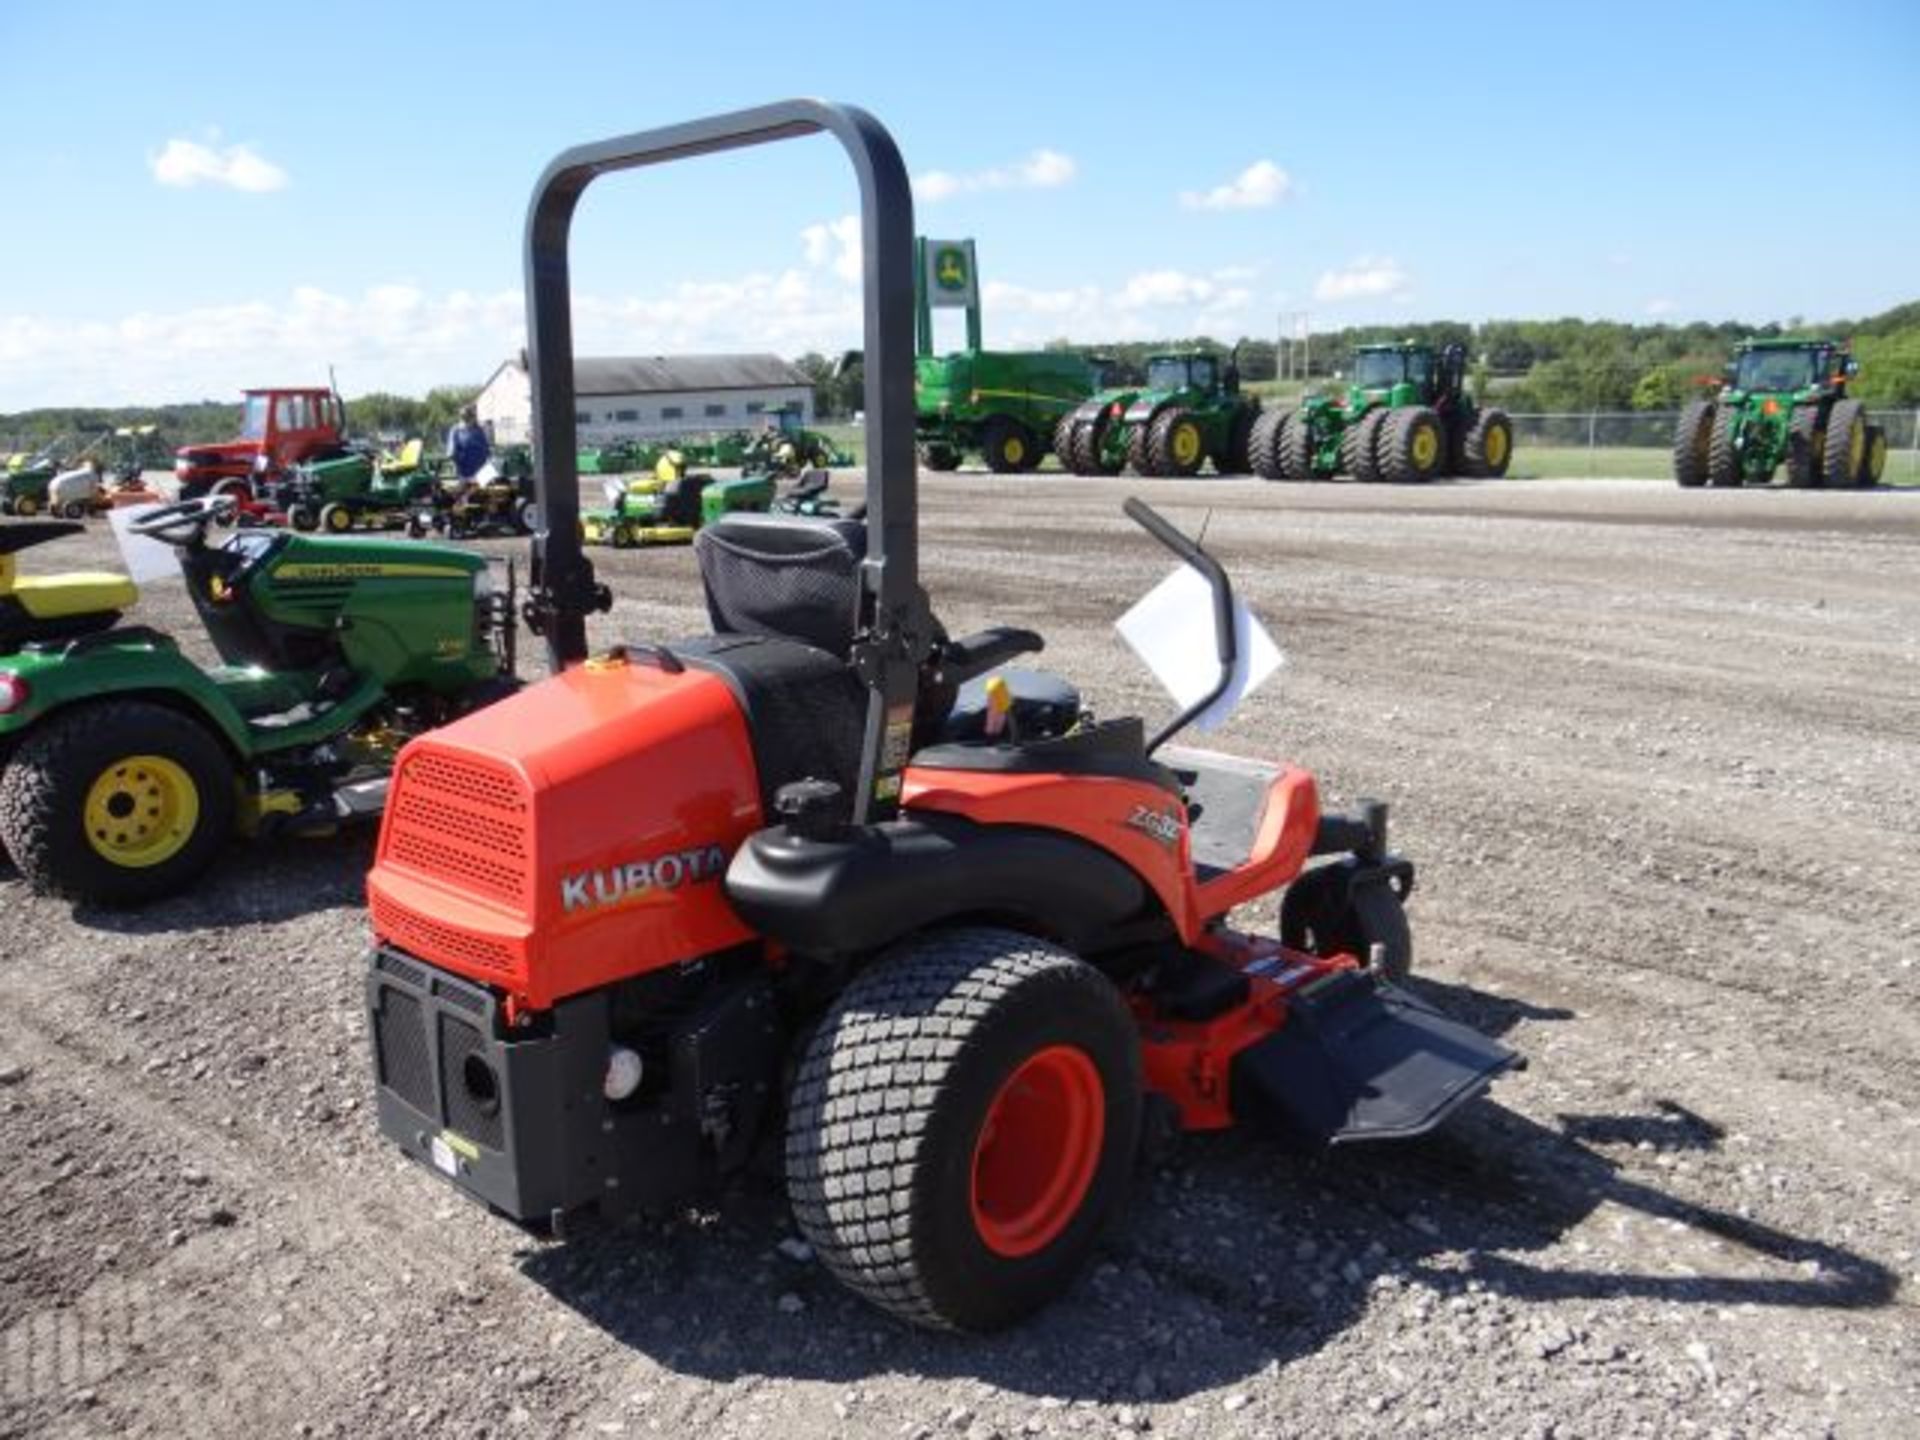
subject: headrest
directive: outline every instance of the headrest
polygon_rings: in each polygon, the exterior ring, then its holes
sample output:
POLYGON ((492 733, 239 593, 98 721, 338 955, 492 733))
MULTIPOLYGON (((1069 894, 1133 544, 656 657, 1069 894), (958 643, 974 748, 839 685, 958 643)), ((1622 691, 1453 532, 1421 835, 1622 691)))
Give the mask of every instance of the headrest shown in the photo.
POLYGON ((710 616, 716 633, 759 635, 796 640, 845 658, 850 650, 857 616, 860 565, 866 555, 866 530, 863 522, 848 519, 783 516, 735 512, 702 528, 694 539, 710 616))

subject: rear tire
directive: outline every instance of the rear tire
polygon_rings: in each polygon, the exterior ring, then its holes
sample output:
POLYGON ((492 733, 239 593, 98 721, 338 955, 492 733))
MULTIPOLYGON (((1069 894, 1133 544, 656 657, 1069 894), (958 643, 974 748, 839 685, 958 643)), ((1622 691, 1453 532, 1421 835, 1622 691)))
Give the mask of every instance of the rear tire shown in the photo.
POLYGON ((296 531, 305 533, 314 531, 319 523, 318 518, 310 507, 303 505, 295 505, 288 508, 286 513, 289 526, 296 531))
POLYGON ((1708 448, 1707 481, 1714 488, 1737 488, 1744 482, 1735 445, 1735 422, 1738 411, 1735 406, 1715 406, 1708 448))
POLYGON ((1261 414, 1251 408, 1244 408, 1236 412, 1229 424, 1227 446, 1223 453, 1214 457, 1216 471, 1222 475, 1244 476, 1253 472, 1250 449, 1252 432, 1261 414))
POLYGON ((1340 443, 1340 469, 1362 482, 1377 482, 1381 477, 1378 461, 1378 440, 1381 429, 1390 412, 1379 408, 1369 411, 1343 431, 1340 443))
POLYGON ((1053 433, 1052 446, 1054 455, 1061 467, 1070 473, 1074 473, 1074 465, 1072 456, 1074 420, 1071 411, 1056 423, 1053 433))
MULTIPOLYGON (((1126 432, 1126 467, 1131 469, 1138 476, 1150 478, 1156 476, 1149 442, 1149 424, 1137 424, 1129 427, 1126 432)), ((1125 420, 1113 423, 1126 424, 1125 420)))
POLYGON ((232 832, 236 775, 227 754, 204 726, 172 709, 147 702, 102 701, 52 715, 25 737, 0 776, 0 840, 34 891, 109 906, 135 905, 181 891, 208 869, 232 832), (150 776, 139 763, 160 760, 150 776))
POLYGON ((1282 478, 1293 480, 1309 480, 1318 478, 1314 471, 1315 444, 1312 423, 1306 412, 1296 411, 1289 415, 1279 437, 1278 459, 1282 478))
POLYGON ((1888 453, 1888 444, 1884 428, 1879 425, 1871 425, 1868 430, 1866 457, 1859 483, 1864 489, 1880 486, 1884 475, 1888 453))
POLYGON ((1861 401, 1842 399, 1834 402, 1829 411, 1822 460, 1825 485, 1829 488, 1851 488, 1857 484, 1866 462, 1867 426, 1861 401))
POLYGON ((920 456, 922 464, 929 470, 942 473, 951 472, 957 469, 960 457, 953 448, 944 444, 933 443, 921 446, 920 456))
POLYGON ((1709 401, 1696 400, 1686 403, 1677 420, 1672 449, 1674 477, 1681 488, 1700 488, 1708 479, 1710 446, 1715 406, 1709 401))
POLYGON ((536 501, 523 497, 515 503, 513 514, 514 525, 521 535, 532 535, 538 531, 541 517, 539 507, 536 501))
POLYGON ((1254 473, 1267 480, 1278 480, 1285 477, 1281 466, 1280 447, 1282 431, 1292 412, 1275 409, 1261 412, 1253 423, 1248 441, 1248 458, 1254 473))
POLYGON ((1060 1295, 1083 1267, 1127 1184, 1138 1140, 1142 1087, 1137 1030, 1117 991, 1100 973, 1060 948, 1017 932, 980 928, 927 933, 904 942, 879 958, 847 987, 806 1048, 792 1088, 786 1154, 788 1192, 801 1231, 836 1277, 867 1300, 909 1321, 938 1328, 986 1332, 1012 1323, 1060 1295))
POLYGON ((1467 432, 1461 445, 1463 473, 1474 478, 1504 478, 1508 470, 1512 454, 1512 423, 1505 410, 1490 408, 1480 412, 1467 432))
POLYGON ((1825 433, 1820 425, 1820 410, 1817 404, 1796 407, 1791 417, 1786 466, 1786 483, 1791 488, 1810 488, 1819 485, 1822 471, 1822 454, 1825 433))
POLYGON ((1107 456, 1106 437, 1110 421, 1101 419, 1076 423, 1073 429, 1072 452, 1074 473, 1084 476, 1101 476, 1117 474, 1122 466, 1113 463, 1107 456))
POLYGON ((1147 437, 1147 452, 1153 474, 1170 477, 1189 477, 1197 473, 1206 459, 1205 434, 1199 422, 1185 407, 1172 406, 1162 412, 1144 429, 1147 437))
POLYGON ((1376 445, 1376 462, 1383 478, 1395 483, 1425 483, 1438 475, 1444 464, 1447 447, 1447 437, 1436 412, 1424 406, 1409 406, 1391 411, 1376 445))
POLYGON ((84 501, 75 500, 64 503, 59 509, 60 517, 70 520, 84 520, 88 513, 88 507, 84 501))
POLYGON ((1021 473, 1031 470, 1037 462, 1038 448, 1033 436, 1023 424, 1002 416, 994 416, 985 427, 982 441, 989 469, 998 474, 1021 473))

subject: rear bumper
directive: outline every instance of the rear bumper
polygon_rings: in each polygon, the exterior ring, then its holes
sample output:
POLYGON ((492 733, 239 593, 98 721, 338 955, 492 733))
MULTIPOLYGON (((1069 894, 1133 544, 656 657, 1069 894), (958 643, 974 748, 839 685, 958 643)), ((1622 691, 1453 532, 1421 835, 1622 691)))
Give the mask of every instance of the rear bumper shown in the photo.
POLYGON ((715 1173, 740 1162, 754 1141, 781 1053, 774 1006, 763 980, 719 986, 688 1010, 669 1018, 640 1046, 651 1078, 627 1101, 609 1102, 602 1091, 614 1032, 615 989, 604 988, 562 1000, 527 1027, 509 1031, 495 993, 384 945, 369 955, 367 998, 381 1133, 477 1201, 522 1225, 558 1231, 569 1218, 592 1214, 611 1220, 638 1211, 657 1212, 693 1197, 715 1173))

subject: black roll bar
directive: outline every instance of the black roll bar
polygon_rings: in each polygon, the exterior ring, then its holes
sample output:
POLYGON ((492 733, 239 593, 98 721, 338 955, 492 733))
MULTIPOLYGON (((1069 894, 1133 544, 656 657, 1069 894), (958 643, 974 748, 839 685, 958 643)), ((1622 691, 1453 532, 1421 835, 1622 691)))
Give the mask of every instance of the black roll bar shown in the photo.
POLYGON ((1213 704, 1229 687, 1239 658, 1232 586, 1226 571, 1209 553, 1136 496, 1123 502, 1123 512, 1207 581, 1210 588, 1219 672, 1214 686, 1155 735, 1146 748, 1150 755, 1213 704))
POLYGON ((919 665, 931 646, 930 619, 917 576, 917 504, 913 420, 914 289, 912 196, 905 167, 894 140, 876 118, 859 108, 800 98, 573 147, 552 160, 535 187, 526 222, 525 267, 536 484, 542 529, 534 538, 527 619, 546 640, 551 668, 557 671, 586 657, 585 617, 612 602, 581 547, 568 242, 573 212, 585 188, 600 175, 825 132, 839 140, 855 169, 860 195, 863 251, 867 544, 854 663, 871 692, 863 744, 860 792, 852 798, 856 824, 893 815, 910 741, 919 665))

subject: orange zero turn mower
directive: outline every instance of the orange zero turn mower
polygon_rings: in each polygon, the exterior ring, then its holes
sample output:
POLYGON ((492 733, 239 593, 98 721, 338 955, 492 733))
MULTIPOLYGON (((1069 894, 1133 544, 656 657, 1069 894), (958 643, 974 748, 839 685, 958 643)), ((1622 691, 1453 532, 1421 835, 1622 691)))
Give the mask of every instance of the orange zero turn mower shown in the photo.
MULTIPOLYGON (((884 1309, 924 1324, 977 1331, 1008 1324, 1067 1288, 1128 1184, 1143 1129, 1256 1127, 1304 1149, 1424 1133, 1518 1059, 1400 988, 1412 958, 1404 910, 1414 868, 1388 849, 1384 805, 1327 815, 1303 770, 1163 744, 1199 706, 1149 740, 1140 718, 1094 720, 1064 680, 1006 663, 1043 645, 1033 632, 1002 628, 951 639, 919 586, 913 412, 913 219, 906 171, 888 131, 862 110, 798 100, 580 147, 559 155, 540 180, 527 221, 526 276, 541 515, 528 620, 549 647, 552 677, 409 744, 398 758, 368 895, 375 939, 367 983, 382 1132, 481 1203, 542 1231, 678 1205, 777 1146, 799 1227, 838 1278, 884 1309), (727 515, 697 537, 712 634, 588 654, 584 619, 610 602, 579 542, 567 241, 576 199, 601 174, 825 130, 853 160, 862 196, 868 465, 863 519, 727 515), (1243 933, 1228 913, 1279 894, 1277 934, 1243 933)), ((1236 658, 1230 582, 1212 558, 1137 500, 1127 512, 1211 584, 1223 689, 1236 658)))

